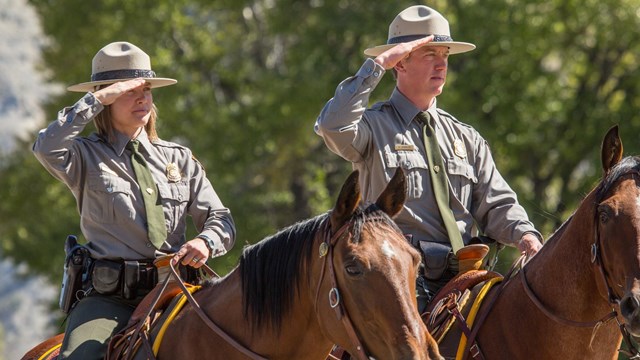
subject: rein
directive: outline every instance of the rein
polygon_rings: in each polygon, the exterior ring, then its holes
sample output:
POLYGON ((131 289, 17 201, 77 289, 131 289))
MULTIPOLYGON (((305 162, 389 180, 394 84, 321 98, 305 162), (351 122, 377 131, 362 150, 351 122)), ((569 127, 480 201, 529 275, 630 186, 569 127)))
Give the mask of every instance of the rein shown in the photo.
MULTIPOLYGON (((554 321, 561 324, 572 327, 576 327, 591 328, 604 323, 614 318, 617 318, 617 312, 613 311, 600 318, 599 320, 582 322, 563 318, 555 314, 544 305, 536 295, 531 288, 526 277, 526 272, 524 266, 519 273, 524 290, 528 297, 545 316, 554 321)), ((618 302, 612 295, 611 287, 609 286, 603 265, 601 259, 599 248, 599 233, 597 225, 596 225, 594 237, 594 242, 591 246, 591 262, 597 265, 599 272, 602 276, 608 293, 608 300, 611 305, 618 302)))
MULTIPOLYGON (((153 310, 160 299, 165 292, 172 277, 173 277, 184 295, 193 308, 196 313, 210 329, 227 342, 249 358, 256 360, 267 360, 267 359, 253 352, 235 340, 209 318, 194 298, 183 282, 172 261, 168 260, 170 272, 163 281, 160 290, 154 298, 150 307, 144 318, 149 319, 153 310)), ((142 338, 144 330, 148 330, 148 320, 141 321, 136 327, 132 335, 128 341, 135 342, 138 338, 142 338)), ((149 339, 145 337, 142 342, 142 346, 146 352, 149 359, 156 359, 153 350, 148 341, 149 339)), ((202 268, 207 275, 212 276, 219 277, 206 263, 202 268)), ((126 359, 130 359, 136 354, 136 350, 127 354, 126 359)), ((108 353, 106 358, 111 358, 108 353)))
POLYGON ((357 334, 344 304, 341 300, 334 268, 333 259, 333 249, 336 244, 346 233, 353 223, 353 221, 349 221, 340 228, 332 235, 330 229, 329 220, 327 219, 325 225, 327 229, 324 240, 319 244, 319 254, 323 259, 321 274, 317 287, 315 299, 316 314, 317 313, 318 301, 320 290, 328 264, 329 278, 331 282, 331 288, 329 292, 329 304, 335 311, 338 320, 341 320, 350 339, 357 351, 357 357, 361 360, 367 360, 369 358, 357 334))
POLYGON ((526 293, 529 298, 544 315, 556 322, 567 326, 576 327, 592 328, 602 323, 605 323, 610 320, 617 317, 617 313, 613 311, 604 316, 598 320, 592 321, 581 322, 563 318, 555 314, 550 310, 540 301, 531 288, 527 281, 525 269, 524 266, 520 271, 520 278, 526 293))
MULTIPOLYGON (((177 281, 184 295, 193 308, 196 313, 210 329, 223 339, 233 346, 239 351, 251 359, 262 360, 267 360, 267 359, 255 353, 241 344, 229 335, 209 318, 185 286, 171 261, 169 262, 171 274, 177 281)), ((211 269, 205 263, 204 267, 209 274, 213 273, 213 270, 211 269)), ((164 287, 171 277, 167 276, 164 287)))
MULTIPOLYGON (((249 358, 256 360, 267 360, 267 359, 253 352, 241 344, 229 335, 209 318, 192 295, 183 282, 172 261, 168 261, 170 272, 162 282, 161 289, 153 300, 145 319, 149 319, 155 306, 167 288, 172 276, 179 286, 182 292, 197 314, 210 329, 227 342, 249 358)), ((131 337, 132 341, 140 337, 144 326, 148 326, 146 321, 141 321, 131 337)), ((153 351, 147 340, 142 343, 149 359, 156 359, 153 351)), ((219 277, 208 265, 204 264, 201 268, 210 276, 219 277)), ((128 354, 127 359, 129 359, 137 353, 135 351, 128 354)))
POLYGON ((496 290, 492 292, 492 297, 487 299, 487 303, 484 307, 485 310, 480 312, 473 326, 467 339, 466 349, 463 353, 463 360, 467 360, 470 354, 473 359, 484 359, 484 356, 476 340, 479 331, 491 310, 509 281, 512 279, 512 275, 517 268, 522 268, 527 257, 523 254, 513 263, 509 271, 502 282, 498 286, 496 290))

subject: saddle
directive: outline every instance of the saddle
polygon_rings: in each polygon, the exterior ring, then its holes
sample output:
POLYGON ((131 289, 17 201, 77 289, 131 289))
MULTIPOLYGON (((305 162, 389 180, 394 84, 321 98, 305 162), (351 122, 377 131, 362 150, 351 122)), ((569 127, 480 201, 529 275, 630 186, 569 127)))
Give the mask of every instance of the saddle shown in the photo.
POLYGON ((430 302, 425 312, 422 317, 429 331, 437 342, 440 343, 455 321, 457 319, 465 324, 464 318, 461 313, 468 300, 473 287, 481 283, 497 277, 502 277, 499 273, 480 269, 489 250, 489 246, 482 244, 475 244, 465 246, 457 251, 456 256, 459 262, 459 273, 441 289, 439 291, 430 302))
MULTIPOLYGON (((186 302, 183 287, 190 293, 197 291, 201 286, 184 283, 181 278, 171 279, 169 273, 166 280, 157 284, 152 291, 146 295, 134 311, 126 327, 110 339, 105 360, 138 359, 155 359, 155 351, 159 345, 164 329, 186 302)), ((159 272, 164 271, 169 265, 170 257, 163 257, 154 262, 159 272)))
POLYGON ((440 290, 429 304, 422 318, 429 331, 437 342, 440 343, 456 320, 465 323, 462 310, 467 303, 472 289, 477 285, 494 278, 500 278, 503 276, 498 273, 486 270, 469 270, 459 274, 451 280, 440 290))

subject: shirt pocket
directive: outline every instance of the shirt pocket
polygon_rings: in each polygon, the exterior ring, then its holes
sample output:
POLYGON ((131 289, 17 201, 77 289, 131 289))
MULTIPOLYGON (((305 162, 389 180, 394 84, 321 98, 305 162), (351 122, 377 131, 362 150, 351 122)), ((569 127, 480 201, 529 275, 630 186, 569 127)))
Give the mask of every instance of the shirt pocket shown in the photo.
POLYGON ((447 171, 449 175, 449 180, 454 194, 459 201, 467 208, 469 208, 471 204, 472 186, 478 182, 477 177, 473 166, 459 158, 452 157, 447 160, 447 171))
POLYGON ((422 154, 417 151, 399 151, 397 152, 387 152, 386 156, 387 168, 389 170, 387 175, 391 178, 395 172, 396 168, 401 167, 405 172, 407 180, 408 199, 418 199, 423 195, 424 189, 423 185, 425 176, 429 176, 427 164, 422 154))
POLYGON ((121 223, 127 220, 131 220, 135 218, 135 212, 132 197, 131 184, 123 179, 115 175, 103 173, 88 174, 88 198, 84 203, 83 212, 83 216, 86 215, 94 221, 104 223, 121 223))
POLYGON ((183 218, 186 216, 186 210, 190 195, 189 186, 187 182, 168 183, 158 184, 158 187, 165 214, 165 218, 168 220, 171 234, 177 231, 182 232, 183 230, 180 224, 184 224, 183 218))

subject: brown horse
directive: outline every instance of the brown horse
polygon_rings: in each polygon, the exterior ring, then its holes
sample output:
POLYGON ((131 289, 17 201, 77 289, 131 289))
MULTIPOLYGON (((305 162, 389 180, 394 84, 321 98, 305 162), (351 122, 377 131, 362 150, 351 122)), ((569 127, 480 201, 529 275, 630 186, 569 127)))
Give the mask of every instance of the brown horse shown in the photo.
MULTIPOLYGON (((479 311, 474 324, 481 325, 468 336, 476 336, 477 348, 485 359, 597 359, 616 359, 625 328, 619 327, 617 321, 625 324, 631 335, 640 336, 639 316, 640 286, 640 157, 628 157, 622 160, 622 145, 616 126, 609 130, 602 145, 603 180, 586 197, 571 217, 562 225, 544 245, 540 252, 509 280, 491 290, 479 311)), ((457 354, 460 331, 458 325, 440 344, 440 352, 448 359, 473 357, 466 351, 457 354)))
POLYGON ((158 359, 302 359, 325 359, 335 343, 362 359, 441 359, 436 343, 427 331, 416 309, 415 298, 415 277, 421 256, 409 244, 391 218, 402 209, 406 193, 405 176, 399 170, 377 201, 366 208, 359 207, 360 195, 357 172, 352 173, 344 184, 334 209, 327 213, 299 223, 244 249, 238 266, 223 278, 208 283, 193 295, 206 315, 224 334, 212 330, 190 305, 185 306, 167 328, 157 354, 158 359))

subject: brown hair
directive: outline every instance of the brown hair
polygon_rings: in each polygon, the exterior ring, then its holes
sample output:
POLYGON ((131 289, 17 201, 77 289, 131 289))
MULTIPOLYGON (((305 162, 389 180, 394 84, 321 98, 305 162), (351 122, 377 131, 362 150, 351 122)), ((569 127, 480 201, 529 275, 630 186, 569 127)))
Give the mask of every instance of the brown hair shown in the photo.
MULTIPOLYGON (((112 121, 111 110, 111 106, 107 105, 94 119, 94 123, 100 136, 106 137, 110 141, 115 141, 115 136, 112 121)), ((152 105, 151 114, 148 122, 145 126, 145 130, 151 143, 159 139, 155 126, 158 115, 158 110, 154 103, 152 105)))

